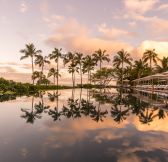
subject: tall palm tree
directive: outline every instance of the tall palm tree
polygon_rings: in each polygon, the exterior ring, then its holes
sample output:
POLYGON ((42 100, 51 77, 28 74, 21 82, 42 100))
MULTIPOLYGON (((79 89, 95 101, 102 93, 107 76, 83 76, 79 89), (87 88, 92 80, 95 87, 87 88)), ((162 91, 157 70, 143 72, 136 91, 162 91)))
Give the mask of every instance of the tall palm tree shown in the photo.
POLYGON ((123 49, 120 51, 118 51, 116 56, 114 56, 113 63, 113 65, 117 68, 119 68, 121 65, 121 82, 123 86, 123 73, 124 63, 131 65, 132 58, 131 58, 129 53, 126 51, 124 51, 123 49))
POLYGON ((75 54, 71 52, 68 52, 64 57, 63 59, 64 65, 69 64, 68 68, 68 72, 71 73, 72 73, 72 78, 73 88, 75 85, 75 72, 79 70, 78 69, 76 59, 75 54))
POLYGON ((72 79, 73 87, 75 87, 75 72, 78 72, 78 67, 77 67, 75 62, 72 62, 68 67, 68 72, 71 73, 72 73, 72 79))
POLYGON ((49 57, 50 59, 55 61, 57 65, 57 69, 56 67, 57 73, 56 77, 57 79, 57 87, 58 85, 59 70, 59 58, 63 57, 62 56, 62 52, 61 54, 62 49, 60 49, 54 48, 54 49, 50 55, 49 53, 49 57))
POLYGON ((69 51, 66 55, 65 54, 63 59, 64 65, 65 65, 72 62, 75 62, 75 57, 74 53, 70 52, 69 51))
MULTIPOLYGON (((49 70, 48 77, 49 77, 53 76, 54 86, 55 84, 55 78, 57 78, 62 75, 58 74, 58 70, 54 68, 52 68, 49 70)), ((57 81, 57 83, 58 83, 58 82, 57 81)), ((57 85, 58 87, 58 84, 57 85)))
MULTIPOLYGON (((41 53, 42 51, 41 50, 37 50, 34 45, 34 44, 31 43, 29 44, 24 45, 27 47, 24 49, 22 49, 19 51, 25 55, 21 57, 20 60, 22 60, 29 57, 31 58, 32 70, 32 76, 34 72, 34 58, 36 55, 41 53)), ((34 80, 32 77, 32 79, 34 85, 34 80)))
POLYGON ((148 66, 147 62, 146 64, 141 58, 140 60, 136 60, 134 63, 133 67, 137 75, 137 77, 138 79, 144 75, 144 73, 148 66))
POLYGON ((36 79, 40 80, 41 79, 43 75, 42 72, 36 71, 35 70, 32 76, 32 78, 35 82, 36 79))
POLYGON ((42 78, 44 77, 44 71, 43 73, 45 64, 50 64, 50 61, 48 61, 48 57, 47 56, 43 56, 39 54, 37 56, 36 54, 35 65, 39 65, 37 66, 41 67, 41 73, 39 74, 41 74, 39 79, 39 83, 42 82, 42 78))
POLYGON ((81 53, 76 53, 75 57, 76 61, 76 64, 79 65, 80 74, 81 84, 81 88, 82 86, 82 81, 83 83, 82 78, 83 80, 82 76, 83 72, 82 74, 82 66, 83 54, 81 53))
POLYGON ((35 65, 39 65, 37 66, 41 67, 41 73, 43 74, 45 64, 50 64, 50 61, 49 61, 47 56, 43 56, 39 54, 40 55, 36 55, 35 64, 35 65))
POLYGON ((106 50, 103 50, 103 51, 100 49, 96 51, 95 52, 93 55, 93 57, 97 64, 99 62, 100 71, 102 67, 102 62, 104 61, 109 62, 110 60, 109 55, 104 53, 106 53, 106 50))
POLYGON ((158 73, 159 73, 163 72, 168 71, 168 57, 162 57, 164 58, 160 60, 161 65, 156 65, 156 69, 158 73))
POLYGON ((152 69, 152 63, 154 62, 156 65, 157 61, 157 60, 161 60, 158 58, 158 55, 155 51, 155 49, 151 50, 146 50, 143 55, 143 59, 145 63, 146 62, 149 60, 150 69, 152 69))
POLYGON ((85 58, 84 56, 83 63, 83 73, 86 73, 87 71, 88 75, 88 84, 90 79, 90 84, 91 82, 91 70, 94 70, 94 67, 96 64, 95 60, 89 55, 88 54, 85 58))

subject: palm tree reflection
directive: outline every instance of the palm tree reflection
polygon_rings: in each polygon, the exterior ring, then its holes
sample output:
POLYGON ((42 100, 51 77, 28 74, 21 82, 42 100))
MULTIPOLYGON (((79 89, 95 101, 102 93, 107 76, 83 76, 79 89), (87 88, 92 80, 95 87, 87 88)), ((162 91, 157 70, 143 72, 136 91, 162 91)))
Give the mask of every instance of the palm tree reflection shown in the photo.
POLYGON ((21 115, 21 119, 22 118, 26 119, 26 122, 29 123, 33 124, 36 119, 40 119, 42 117, 40 115, 35 112, 37 111, 34 111, 34 95, 32 98, 32 103, 31 110, 27 109, 21 109, 21 111, 25 114, 21 115))
POLYGON ((143 101, 132 95, 127 93, 122 93, 124 92, 120 90, 118 94, 114 94, 104 91, 100 88, 99 91, 89 92, 87 89, 87 94, 86 99, 82 98, 82 91, 80 92, 79 99, 75 97, 75 91, 73 90, 71 98, 68 97, 67 104, 62 106, 58 109, 59 96, 58 92, 48 93, 48 98, 50 102, 56 102, 56 104, 53 108, 46 104, 43 97, 46 93, 41 92, 37 95, 40 97, 40 101, 34 104, 34 95, 32 98, 32 105, 31 110, 25 109, 20 109, 24 114, 20 116, 25 119, 27 123, 33 123, 37 119, 41 119, 44 113, 49 115, 54 121, 61 120, 63 117, 69 119, 74 119, 84 117, 88 117, 97 122, 102 122, 107 117, 109 112, 115 122, 120 123, 127 119, 130 114, 138 116, 139 121, 143 124, 150 124, 155 118, 162 119, 166 118, 168 114, 165 110, 155 106, 151 107, 149 103, 143 101), (104 104, 108 105, 112 108, 109 110, 105 108, 104 104), (92 101, 94 97, 95 101, 92 101))
POLYGON ((54 110, 52 110, 50 109, 48 113, 53 119, 54 121, 61 120, 60 118, 61 116, 61 112, 59 112, 57 107, 55 107, 54 110))
POLYGON ((129 113, 129 109, 123 110, 122 109, 120 105, 118 108, 116 104, 115 106, 111 107, 111 115, 114 119, 114 121, 117 121, 115 122, 120 123, 122 121, 126 120, 126 119, 129 114, 128 111, 129 113))
POLYGON ((152 110, 150 112, 149 108, 146 108, 146 110, 140 113, 139 117, 139 121, 143 124, 148 124, 149 125, 157 115, 153 113, 155 112, 152 110))
POLYGON ((31 110, 25 109, 22 108, 21 111, 25 113, 24 114, 20 116, 23 118, 25 118, 27 123, 35 123, 33 122, 37 119, 41 119, 42 117, 42 113, 47 113, 47 110, 51 107, 47 105, 44 105, 43 95, 46 93, 43 92, 39 92, 37 95, 36 93, 36 98, 37 96, 39 97, 41 101, 40 100, 38 104, 34 104, 34 98, 35 96, 32 96, 31 110))

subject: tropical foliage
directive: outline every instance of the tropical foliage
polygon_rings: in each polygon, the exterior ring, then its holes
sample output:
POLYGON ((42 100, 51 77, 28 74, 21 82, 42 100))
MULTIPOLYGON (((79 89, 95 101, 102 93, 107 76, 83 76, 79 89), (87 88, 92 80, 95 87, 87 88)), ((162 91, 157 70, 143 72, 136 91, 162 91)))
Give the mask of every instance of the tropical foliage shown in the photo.
POLYGON ((29 57, 31 58, 32 70, 32 75, 33 85, 36 80, 36 84, 49 84, 53 83, 54 85, 57 83, 57 88, 59 84, 58 80, 60 76, 61 78, 60 71, 59 62, 63 62, 65 67, 67 65, 67 71, 71 74, 73 87, 77 86, 76 85, 76 79, 78 74, 81 81, 77 84, 81 87, 86 87, 83 84, 83 80, 85 77, 85 83, 90 86, 92 82, 98 85, 106 86, 109 85, 112 79, 116 79, 118 84, 122 85, 125 80, 131 81, 135 79, 143 77, 151 74, 152 73, 164 72, 168 70, 168 57, 163 57, 163 59, 159 59, 155 49, 147 49, 144 53, 142 58, 138 60, 133 60, 129 53, 123 49, 119 51, 114 55, 112 63, 113 67, 110 65, 108 69, 106 65, 110 62, 110 55, 106 54, 106 50, 100 49, 96 51, 91 55, 87 55, 80 52, 68 52, 63 54, 61 49, 56 48, 47 56, 41 55, 42 50, 37 50, 33 44, 27 44, 25 49, 21 50, 21 54, 22 53, 26 54, 20 58, 23 59, 29 57), (45 69, 47 64, 50 64, 53 60, 55 64, 51 64, 48 73, 46 69, 45 69), (41 70, 36 72, 34 69, 34 64, 38 66, 41 70), (53 77, 52 82, 47 78, 53 77), (103 63, 106 63, 105 68, 103 67, 103 63))

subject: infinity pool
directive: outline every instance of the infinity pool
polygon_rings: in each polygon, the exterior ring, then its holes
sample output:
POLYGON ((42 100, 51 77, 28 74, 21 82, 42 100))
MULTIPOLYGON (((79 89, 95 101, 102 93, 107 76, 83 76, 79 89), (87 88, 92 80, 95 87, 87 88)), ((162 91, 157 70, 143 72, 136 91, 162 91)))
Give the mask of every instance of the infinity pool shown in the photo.
POLYGON ((168 162, 168 113, 167 98, 163 98, 158 96, 153 96, 141 93, 113 89, 97 90, 76 89, 72 90, 65 90, 41 92, 32 96, 0 96, 0 162, 87 162, 168 162))

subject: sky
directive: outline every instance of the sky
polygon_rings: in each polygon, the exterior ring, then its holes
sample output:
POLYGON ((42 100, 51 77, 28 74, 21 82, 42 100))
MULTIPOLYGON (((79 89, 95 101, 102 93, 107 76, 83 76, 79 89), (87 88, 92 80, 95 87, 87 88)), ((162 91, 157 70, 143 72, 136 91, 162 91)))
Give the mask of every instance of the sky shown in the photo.
MULTIPOLYGON (((43 51, 43 55, 48 55, 52 51, 54 47, 63 48, 63 52, 72 51, 79 51, 85 54, 91 54, 99 48, 106 49, 112 59, 118 50, 124 49, 128 51, 134 59, 139 59, 143 54, 146 49, 155 49, 161 59, 164 56, 168 56, 168 0, 0 0, 0 76, 18 81, 29 82, 31 69, 29 59, 20 62, 21 53, 19 51, 24 48, 26 43, 34 43, 37 49, 41 49, 43 51)), ((70 76, 67 73, 65 68, 61 65, 62 81, 64 82, 68 81, 70 76)))

